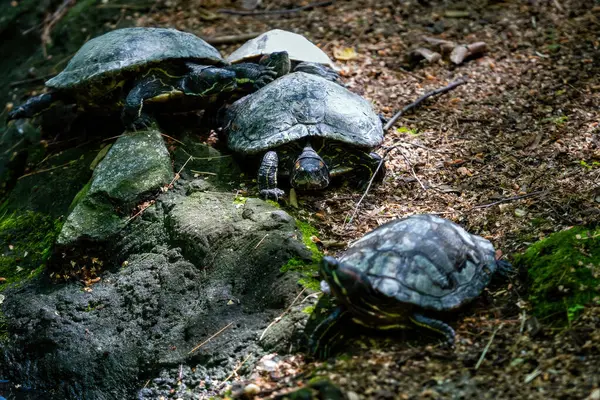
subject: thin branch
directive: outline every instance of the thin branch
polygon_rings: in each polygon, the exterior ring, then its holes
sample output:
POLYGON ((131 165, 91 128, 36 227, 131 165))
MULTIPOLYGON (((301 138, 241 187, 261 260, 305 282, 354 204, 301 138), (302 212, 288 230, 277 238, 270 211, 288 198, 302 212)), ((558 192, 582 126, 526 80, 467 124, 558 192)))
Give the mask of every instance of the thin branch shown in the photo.
POLYGON ((541 195, 547 192, 543 191, 537 191, 531 193, 502 199, 488 204, 474 206, 472 209, 480 209, 492 207, 492 206, 507 202, 514 201, 522 199, 541 195))
POLYGON ((234 369, 231 374, 224 379, 220 386, 221 387, 230 379, 234 376, 237 372, 248 360, 252 355, 254 353, 250 353, 241 363, 241 364, 234 369))
POLYGON ((283 316, 287 314, 295 304, 299 297, 306 291, 306 286, 294 299, 288 308, 278 317, 269 324, 262 333, 260 337, 259 338, 259 342, 261 341, 268 330, 274 325, 280 321, 283 317, 283 316))
MULTIPOLYGON (((427 190, 427 189, 423 184, 416 174, 414 168, 412 164, 403 151, 400 150, 400 152, 404 159, 413 176, 418 182, 422 188, 423 190, 427 190)), ((400 149, 400 147, 397 148, 400 149)))
POLYGON ((188 354, 188 355, 194 352, 203 346, 207 343, 214 338, 218 336, 227 329, 233 325, 233 322, 231 322, 217 332, 201 343, 192 349, 188 354))
POLYGON ((502 324, 496 328, 493 332, 489 340, 480 357, 475 367, 476 371, 480 366, 483 361, 485 356, 489 349, 497 333, 503 326, 503 324, 502 324))
POLYGON ((430 97, 437 95, 446 93, 450 91, 463 84, 467 83, 467 79, 461 78, 446 86, 432 91, 427 93, 420 97, 415 101, 406 106, 401 110, 396 113, 386 124, 383 129, 386 131, 393 126, 398 119, 407 112, 415 108, 421 104, 425 100, 430 97))
MULTIPOLYGON (((446 93, 468 82, 463 77, 443 87, 432 91, 425 94, 412 103, 409 104, 399 111, 387 122, 383 128, 384 132, 390 129, 401 116, 420 105, 424 101, 428 98, 437 95, 446 93)), ((380 161, 371 178, 365 191, 357 203, 350 218, 344 222, 344 226, 352 222, 357 214, 360 206, 362 202, 368 193, 378 172, 379 172, 386 158, 390 152, 406 142, 402 141, 396 141, 394 144, 386 149, 380 161)), ((414 170, 403 153, 403 156, 411 168, 412 173, 416 177, 414 170)), ((416 179, 424 190, 425 188, 421 181, 417 177, 416 179)))
POLYGON ((233 43, 244 42, 248 40, 253 39, 260 35, 260 32, 251 32, 253 33, 248 33, 236 35, 231 35, 216 37, 204 37, 203 39, 207 42, 212 45, 231 44, 233 43))
POLYGON ((219 13, 224 14, 245 16, 268 15, 276 15, 289 14, 303 11, 312 9, 318 7, 322 7, 331 5, 335 3, 335 0, 327 0, 329 1, 324 1, 312 3, 307 5, 289 9, 266 10, 262 11, 242 11, 230 9, 222 9, 216 11, 219 13))
POLYGON ((9 85, 10 88, 12 88, 24 85, 35 84, 43 83, 48 79, 53 77, 57 75, 58 74, 49 74, 44 76, 26 79, 12 82, 9 85))

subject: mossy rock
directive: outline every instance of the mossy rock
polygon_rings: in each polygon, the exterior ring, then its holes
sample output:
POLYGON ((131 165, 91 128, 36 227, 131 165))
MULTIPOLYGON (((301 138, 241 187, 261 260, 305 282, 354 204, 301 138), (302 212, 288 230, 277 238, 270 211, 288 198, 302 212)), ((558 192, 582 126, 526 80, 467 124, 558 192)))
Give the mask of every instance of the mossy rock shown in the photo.
POLYGON ((515 256, 515 265, 527 270, 529 286, 529 300, 533 307, 534 314, 543 319, 561 322, 570 322, 585 305, 600 301, 600 228, 575 227, 568 230, 555 233, 532 245, 522 254, 515 256))
POLYGON ((0 218, 0 241, 1 245, 0 266, 0 277, 4 278, 0 283, 0 292, 8 285, 36 276, 43 268, 51 253, 54 242, 62 224, 60 220, 44 214, 30 211, 7 213, 0 218))

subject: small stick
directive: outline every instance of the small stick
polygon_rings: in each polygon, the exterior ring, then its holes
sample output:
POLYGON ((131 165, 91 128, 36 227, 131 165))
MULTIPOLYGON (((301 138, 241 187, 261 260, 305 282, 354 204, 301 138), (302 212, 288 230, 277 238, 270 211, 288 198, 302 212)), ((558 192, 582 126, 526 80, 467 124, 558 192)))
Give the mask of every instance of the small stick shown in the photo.
POLYGON ((194 157, 190 156, 189 157, 182 167, 180 169, 175 175, 173 179, 168 186, 169 187, 171 187, 176 180, 177 180, 180 175, 180 174, 187 164, 187 163, 194 157))
POLYGON ((17 178, 17 180, 23 179, 23 178, 37 174, 46 172, 57 169, 63 167, 67 166, 73 163, 74 162, 70 161, 64 164, 48 168, 35 171, 22 175, 17 178))
POLYGON ((207 171, 204 171, 190 170, 192 173, 200 175, 207 175, 216 176, 219 174, 211 172, 207 171))
POLYGON ((216 37, 212 37, 202 38, 211 45, 215 45, 228 44, 242 42, 255 38, 261 34, 258 32, 251 32, 253 33, 248 33, 236 35, 231 35, 216 37))
POLYGON ((413 176, 418 182, 422 188, 423 190, 427 190, 427 189, 423 184, 416 174, 412 164, 403 151, 400 150, 400 152, 403 157, 413 176))
POLYGON ((225 14, 245 16, 268 15, 274 15, 289 14, 311 9, 318 7, 322 7, 331 5, 335 3, 335 0, 327 0, 329 1, 324 1, 312 3, 307 5, 289 9, 266 10, 262 11, 242 11, 230 9, 223 9, 217 10, 218 13, 225 14))
POLYGON ((499 200, 492 203, 482 205, 478 205, 471 208, 473 209, 479 209, 488 208, 498 204, 523 199, 525 198, 537 196, 542 194, 546 192, 543 191, 537 191, 535 192, 523 195, 516 196, 499 200))
POLYGON ((234 322, 231 322, 210 337, 192 349, 188 354, 188 355, 194 352, 203 346, 211 340, 219 335, 224 331, 230 327, 233 323, 234 322))
MULTIPOLYGON (((436 89, 421 96, 414 102, 409 104, 399 111, 387 122, 383 128, 384 132, 390 129, 401 116, 407 112, 415 108, 428 98, 439 94, 443 94, 452 90, 461 85, 467 83, 466 79, 462 78, 451 83, 444 87, 436 89)), ((344 222, 344 226, 352 222, 357 213, 362 202, 368 193, 377 174, 381 168, 385 160, 389 153, 400 145, 406 142, 400 141, 396 141, 393 145, 387 148, 372 176, 365 191, 357 203, 351 216, 348 220, 344 222)), ((424 187, 420 181, 422 187, 424 187)))
POLYGON ((384 131, 386 131, 393 126, 398 119, 404 114, 409 111, 418 106, 425 100, 430 97, 440 94, 443 94, 448 92, 463 84, 467 83, 467 79, 462 78, 453 82, 446 86, 432 91, 427 93, 420 97, 414 102, 406 106, 401 110, 396 113, 386 124, 383 128, 384 131))
POLYGON ((226 382, 234 376, 237 372, 248 360, 252 355, 252 353, 250 353, 243 361, 240 365, 235 368, 231 374, 224 379, 220 386, 220 387, 224 385, 225 383, 226 382))
POLYGON ((257 244, 254 249, 255 251, 258 248, 261 243, 265 240, 268 235, 268 233, 266 233, 263 237, 257 244))
POLYGON ((261 341, 268 330, 274 325, 280 321, 282 317, 288 313, 292 307, 296 302, 301 295, 306 291, 306 286, 294 299, 288 308, 278 317, 269 324, 262 333, 260 337, 259 338, 259 342, 261 341))
POLYGON ((475 367, 476 371, 480 366, 483 361, 485 356, 491 345, 497 332, 502 328, 504 324, 502 324, 496 328, 492 334, 478 361, 475 367))
POLYGON ((186 145, 182 142, 166 134, 162 133, 161 134, 161 135, 170 139, 184 146, 186 145))
POLYGON ((48 79, 53 77, 57 75, 55 74, 49 74, 44 76, 26 79, 12 82, 9 85, 10 88, 18 87, 19 86, 32 84, 43 83, 48 79))

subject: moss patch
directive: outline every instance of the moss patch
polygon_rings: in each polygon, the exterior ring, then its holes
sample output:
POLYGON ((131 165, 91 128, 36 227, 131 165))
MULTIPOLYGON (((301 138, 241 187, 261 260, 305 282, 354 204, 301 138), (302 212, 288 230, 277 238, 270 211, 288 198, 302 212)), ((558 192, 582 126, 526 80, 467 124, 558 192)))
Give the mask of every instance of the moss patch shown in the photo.
POLYGON ((594 229, 583 227, 577 227, 564 231, 558 232, 530 246, 526 252, 515 257, 515 264, 527 269, 530 289, 529 299, 533 307, 534 313, 541 318, 547 318, 552 317, 554 321, 569 322, 576 317, 584 305, 600 301, 599 291, 600 287, 600 228, 594 229))
POLYGON ((6 213, 0 219, 0 243, 2 243, 0 259, 0 277, 5 279, 0 284, 0 292, 9 284, 36 276, 42 271, 51 253, 52 247, 62 225, 60 221, 44 214, 28 211, 20 213, 16 212, 10 214, 6 213))
POLYGON ((317 229, 308 223, 296 219, 296 224, 302 236, 302 241, 311 253, 311 261, 309 262, 296 257, 289 260, 286 264, 281 267, 281 272, 294 271, 302 273, 303 277, 298 281, 301 285, 314 291, 318 291, 320 287, 319 280, 314 278, 318 273, 321 260, 323 255, 315 243, 311 238, 318 235, 317 229))

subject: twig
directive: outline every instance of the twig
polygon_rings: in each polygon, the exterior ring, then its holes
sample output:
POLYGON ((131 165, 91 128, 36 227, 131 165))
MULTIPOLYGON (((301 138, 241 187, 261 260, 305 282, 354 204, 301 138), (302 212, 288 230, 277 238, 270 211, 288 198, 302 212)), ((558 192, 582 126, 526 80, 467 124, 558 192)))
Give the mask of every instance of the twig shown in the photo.
POLYGON ((492 207, 492 206, 503 203, 522 199, 537 196, 545 193, 545 191, 537 191, 535 192, 523 195, 516 196, 499 200, 492 203, 482 205, 478 205, 471 208, 473 209, 480 209, 492 207))
POLYGON ((211 340, 219 335, 227 329, 232 325, 233 325, 233 322, 231 322, 217 332, 201 343, 192 349, 188 354, 188 355, 194 352, 203 346, 211 340))
MULTIPOLYGON (((427 190, 427 189, 423 184, 416 174, 412 164, 408 158, 406 156, 403 151, 400 151, 400 152, 404 159, 413 176, 418 182, 422 188, 423 190, 427 190)), ((400 149, 399 146, 398 149, 400 149)))
MULTIPOLYGON (((466 79, 461 78, 444 87, 432 91, 425 94, 412 103, 409 104, 399 111, 387 122, 383 128, 384 132, 390 129, 401 116, 407 112, 415 108, 428 98, 439 94, 443 94, 448 92, 463 84, 467 83, 466 79)), ((407 142, 397 141, 394 144, 386 149, 380 161, 371 178, 365 191, 357 203, 350 218, 344 222, 344 226, 352 222, 357 213, 362 202, 368 193, 378 172, 380 171, 385 160, 389 153, 400 145, 407 142)), ((420 180, 417 178, 422 187, 424 187, 420 180)), ((412 170, 412 171, 414 175, 414 170, 412 170)))
POLYGON ((46 172, 50 171, 63 167, 73 164, 73 161, 72 161, 67 162, 67 163, 49 168, 35 171, 22 175, 17 178, 17 180, 23 179, 23 178, 37 174, 46 172))
POLYGON ((491 345, 497 332, 503 327, 503 323, 494 330, 489 340, 480 357, 476 365, 475 366, 475 371, 479 368, 483 361, 485 356, 491 345))
POLYGON ((171 187, 178 178, 179 178, 180 174, 187 164, 187 163, 194 157, 190 156, 189 157, 187 160, 180 169, 175 175, 173 179, 169 184, 168 187, 171 187))
POLYGON ((467 83, 467 79, 462 78, 453 82, 446 86, 432 91, 427 93, 420 97, 415 101, 406 106, 401 110, 396 113, 386 124, 383 128, 384 131, 386 131, 393 126, 398 119, 404 114, 409 111, 418 106, 425 100, 430 97, 440 94, 443 94, 448 92, 463 84, 467 83))
POLYGON ((9 85, 9 87, 12 88, 24 85, 34 84, 41 83, 45 82, 46 80, 55 76, 57 75, 55 74, 49 74, 44 76, 26 79, 12 82, 9 85))
POLYGON ((266 233, 263 237, 257 244, 254 249, 255 250, 259 247, 261 243, 265 240, 268 235, 268 233, 266 233))
POLYGON ((170 139, 184 146, 187 146, 184 143, 166 134, 162 133, 161 134, 161 135, 170 139))
POLYGON ((259 338, 259 342, 261 341, 268 330, 282 319, 284 315, 286 315, 295 304, 299 297, 306 291, 306 286, 294 299, 288 308, 278 317, 269 324, 262 333, 260 337, 259 338))
POLYGON ((262 11, 242 11, 230 9, 223 9, 217 10, 218 13, 225 14, 245 16, 268 15, 274 15, 289 14, 307 10, 318 7, 322 7, 331 5, 335 3, 335 0, 327 0, 329 1, 324 1, 312 3, 307 5, 289 9, 266 10, 262 11))
POLYGON ((252 355, 254 353, 250 353, 242 362, 242 363, 233 370, 231 374, 224 379, 220 386, 221 387, 230 379, 234 376, 237 372, 248 360, 252 355))
POLYGON ((208 37, 202 38, 207 42, 212 45, 230 44, 234 43, 243 42, 255 38, 261 34, 258 32, 251 32, 253 33, 248 33, 236 35, 231 35, 216 37, 208 37))
POLYGON ((207 171, 204 171, 190 170, 192 173, 200 175, 207 175, 216 176, 219 174, 211 172, 207 171))
POLYGON ((49 55, 47 54, 46 45, 52 42, 50 36, 52 28, 57 24, 67 12, 76 2, 76 0, 64 0, 61 4, 52 15, 47 16, 45 19, 43 29, 41 34, 42 50, 45 59, 49 55))

